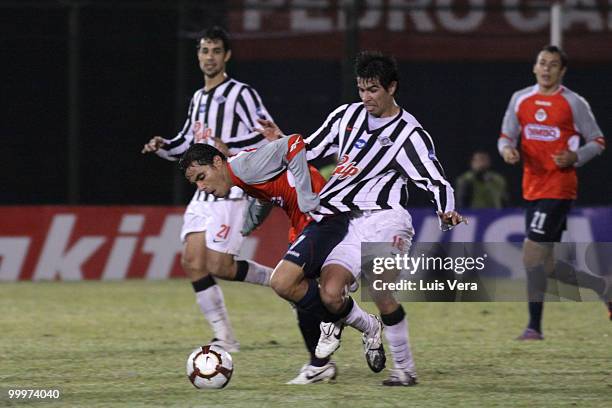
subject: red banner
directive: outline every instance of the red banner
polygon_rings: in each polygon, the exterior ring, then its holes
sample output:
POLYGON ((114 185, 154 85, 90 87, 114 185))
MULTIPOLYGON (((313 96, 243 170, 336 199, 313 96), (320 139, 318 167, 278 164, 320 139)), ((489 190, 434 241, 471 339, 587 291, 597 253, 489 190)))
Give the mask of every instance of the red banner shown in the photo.
MULTIPOLYGON (((532 60, 535 52, 550 41, 551 1, 527 0, 363 0, 355 11, 359 35, 357 40, 359 48, 382 50, 404 60, 532 60)), ((345 41, 350 34, 348 2, 341 0, 250 0, 234 2, 228 14, 230 27, 237 44, 235 58, 242 59, 342 59, 345 54, 345 41)), ((563 44, 572 61, 612 61, 612 4, 607 0, 562 0, 563 44)))
MULTIPOLYGON (((185 276, 180 266, 180 255, 182 247, 179 237, 184 207, 100 207, 28 206, 22 207, 0 207, 0 281, 29 280, 80 280, 140 278, 153 279, 162 279, 185 276)), ((245 240, 241 256, 274 267, 286 250, 288 223, 283 212, 275 208, 263 227, 245 240)))

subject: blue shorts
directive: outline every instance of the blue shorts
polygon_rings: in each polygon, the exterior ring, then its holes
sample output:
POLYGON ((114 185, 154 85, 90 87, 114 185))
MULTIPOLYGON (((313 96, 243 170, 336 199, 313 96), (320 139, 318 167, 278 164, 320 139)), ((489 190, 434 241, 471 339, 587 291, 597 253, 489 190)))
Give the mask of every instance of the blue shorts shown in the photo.
POLYGON ((319 277, 322 266, 330 252, 341 242, 347 233, 350 219, 350 213, 344 213, 325 217, 319 222, 313 221, 306 227, 289 248, 283 259, 291 262, 303 267, 305 277, 310 278, 315 278, 319 277))

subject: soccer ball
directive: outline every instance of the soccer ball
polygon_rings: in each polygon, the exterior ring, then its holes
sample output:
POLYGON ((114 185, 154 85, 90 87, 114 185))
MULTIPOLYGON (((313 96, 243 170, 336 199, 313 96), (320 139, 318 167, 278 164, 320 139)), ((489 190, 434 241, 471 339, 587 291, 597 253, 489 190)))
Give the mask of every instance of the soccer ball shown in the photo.
POLYGON ((187 360, 186 368, 188 377, 191 383, 198 389, 217 389, 224 388, 229 382, 233 373, 233 362, 230 354, 221 347, 214 345, 206 345, 196 348, 190 355, 187 360))

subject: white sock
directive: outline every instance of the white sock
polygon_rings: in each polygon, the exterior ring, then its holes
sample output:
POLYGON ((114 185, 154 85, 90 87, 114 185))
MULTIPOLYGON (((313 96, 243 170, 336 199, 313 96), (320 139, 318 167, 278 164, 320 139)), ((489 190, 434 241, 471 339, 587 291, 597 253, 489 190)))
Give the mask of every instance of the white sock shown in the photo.
POLYGON ((403 370, 415 375, 415 366, 409 343, 408 326, 407 319, 404 317, 400 322, 394 325, 390 326, 385 325, 384 334, 390 349, 394 363, 394 368, 403 370))
POLYGON ((270 286, 270 279, 273 269, 269 267, 259 264, 251 260, 245 260, 248 264, 248 268, 246 276, 244 281, 247 282, 264 286, 270 286))
POLYGON ((346 324, 354 328, 363 333, 370 333, 375 330, 378 323, 375 317, 362 309, 353 298, 353 306, 351 310, 344 320, 346 324))
POLYGON ((196 301, 205 317, 210 325, 216 338, 232 342, 236 341, 224 301, 224 297, 220 287, 216 283, 203 291, 196 292, 196 301))

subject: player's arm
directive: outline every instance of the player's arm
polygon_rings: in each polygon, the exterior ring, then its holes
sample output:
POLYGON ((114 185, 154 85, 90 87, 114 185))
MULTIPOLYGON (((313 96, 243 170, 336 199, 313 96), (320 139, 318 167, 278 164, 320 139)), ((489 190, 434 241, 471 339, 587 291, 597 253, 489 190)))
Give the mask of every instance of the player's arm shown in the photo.
POLYGON ((521 129, 520 124, 518 120, 516 108, 517 108, 518 93, 514 93, 509 103, 503 118, 501 132, 497 143, 498 151, 506 163, 511 164, 517 164, 520 160, 520 154, 517 148, 521 129))
POLYGON ((304 141, 300 135, 292 135, 269 143, 255 151, 244 154, 238 155, 236 159, 231 161, 230 165, 235 175, 248 184, 260 184, 268 181, 285 171, 289 170, 293 176, 300 210, 305 213, 317 209, 319 205, 319 197, 312 190, 312 184, 306 158, 304 141))
POLYGON ((553 158, 559 167, 566 167, 571 166, 580 167, 602 153, 605 149, 605 140, 588 103, 585 99, 575 94, 569 100, 575 124, 586 143, 574 152, 567 151, 561 152, 553 158))
POLYGON ((195 94, 191 100, 189 105, 187 118, 183 127, 174 139, 166 139, 160 136, 153 137, 143 148, 142 153, 155 152, 158 156, 167 160, 176 161, 180 159, 182 155, 189 147, 193 142, 194 139, 191 119, 195 103, 195 94))
POLYGON ((240 233, 244 236, 247 236, 263 223, 268 216, 271 211, 273 207, 272 203, 267 201, 263 201, 256 199, 252 199, 254 200, 250 200, 249 205, 245 213, 243 226, 240 233))
POLYGON ((462 222, 467 222, 455 209, 454 190, 446 179, 444 171, 435 154, 435 148, 432 140, 428 133, 420 128, 415 128, 397 154, 396 161, 400 168, 403 175, 409 178, 420 188, 429 191, 435 204, 440 221, 441 230, 447 230, 462 222))
MULTIPOLYGON (((237 99, 236 106, 236 114, 239 119, 250 131, 249 135, 253 138, 260 138, 262 134, 267 139, 271 141, 279 138, 277 137, 270 137, 261 131, 261 127, 258 121, 268 121, 273 123, 273 119, 266 108, 259 94, 251 86, 244 86, 241 91, 237 99)), ((226 132, 231 132, 231 128, 226 128, 226 132)), ((233 135, 227 133, 226 137, 228 138, 233 135)))
POLYGON ((346 104, 339 107, 330 113, 320 128, 318 129, 305 140, 307 147, 307 160, 310 161, 326 157, 338 153, 339 145, 339 138, 340 122, 348 106, 346 104))

